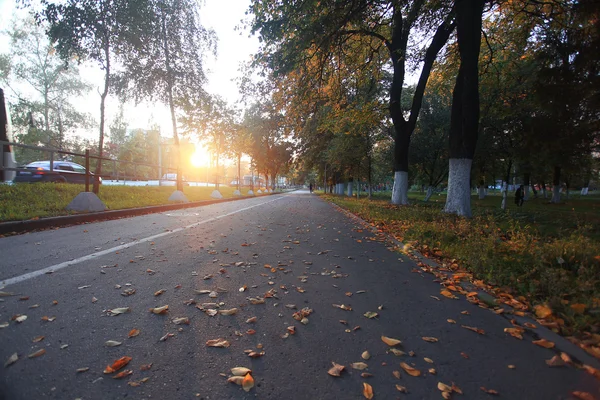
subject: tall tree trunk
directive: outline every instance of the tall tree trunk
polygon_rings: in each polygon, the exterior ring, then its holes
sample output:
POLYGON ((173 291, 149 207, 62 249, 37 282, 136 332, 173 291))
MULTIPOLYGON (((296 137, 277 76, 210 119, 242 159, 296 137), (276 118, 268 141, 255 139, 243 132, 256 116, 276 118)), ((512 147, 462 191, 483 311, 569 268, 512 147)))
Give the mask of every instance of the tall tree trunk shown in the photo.
POLYGON ((237 160, 237 190, 240 191, 240 187, 241 171, 241 153, 238 153, 237 160))
POLYGON ((479 108, 478 63, 480 48, 483 6, 484 0, 455 0, 457 31, 457 38, 460 56, 460 65, 453 94, 450 133, 448 194, 444 211, 462 216, 471 217, 470 184, 470 177, 471 167, 477 141, 479 118, 479 108))
POLYGON ((110 56, 110 43, 107 37, 105 40, 105 45, 103 50, 104 52, 106 63, 105 67, 104 88, 101 94, 100 113, 100 126, 98 150, 98 158, 95 171, 95 175, 93 181, 93 193, 97 194, 99 193, 100 179, 102 172, 102 163, 104 139, 105 119, 105 102, 109 91, 110 83, 110 73, 111 69, 110 56))
POLYGON ((424 200, 424 202, 428 202, 433 194, 434 189, 433 186, 428 186, 426 194, 424 200))
POLYGON ((513 161, 509 160, 508 164, 502 185, 502 199, 501 208, 502 210, 506 210, 507 206, 508 194, 508 186, 510 181, 510 177, 512 166, 512 162, 513 161))
POLYGON ((553 194, 551 199, 551 203, 556 203, 556 204, 560 203, 560 181, 561 167, 559 166, 555 166, 554 168, 553 181, 553 194))

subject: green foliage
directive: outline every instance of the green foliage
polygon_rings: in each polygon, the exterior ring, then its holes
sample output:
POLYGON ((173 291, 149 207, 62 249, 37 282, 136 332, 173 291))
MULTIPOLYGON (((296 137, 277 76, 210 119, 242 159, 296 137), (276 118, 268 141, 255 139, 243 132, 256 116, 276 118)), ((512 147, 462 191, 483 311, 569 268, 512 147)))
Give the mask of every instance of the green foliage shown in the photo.
MULTIPOLYGON (((514 294, 527 296, 533 303, 549 303, 567 323, 566 333, 572 334, 572 329, 589 329, 592 325, 600 323, 599 314, 576 315, 567 304, 581 303, 587 305, 588 309, 599 309, 594 301, 600 298, 600 215, 599 197, 571 199, 568 204, 550 205, 539 200, 529 202, 522 208, 509 208, 509 213, 502 213, 497 210, 498 197, 492 196, 484 200, 472 199, 474 217, 470 220, 443 213, 440 209, 446 198, 438 195, 431 204, 416 201, 412 206, 392 207, 386 200, 369 201, 330 196, 326 198, 346 208, 398 238, 405 243, 412 243, 417 249, 426 246, 439 249, 445 260, 457 259, 459 266, 473 272, 477 278, 498 286, 509 288, 514 294)), ((412 201, 421 197, 411 194, 412 201)))

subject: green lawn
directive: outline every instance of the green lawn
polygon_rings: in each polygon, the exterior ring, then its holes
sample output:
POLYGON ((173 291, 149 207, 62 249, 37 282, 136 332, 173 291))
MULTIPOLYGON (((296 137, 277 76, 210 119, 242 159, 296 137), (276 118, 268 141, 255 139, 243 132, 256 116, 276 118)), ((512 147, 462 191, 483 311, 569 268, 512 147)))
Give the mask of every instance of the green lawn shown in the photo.
MULTIPOLYGON (((84 185, 44 183, 24 184, 0 185, 0 221, 11 221, 65 215, 70 214, 65 209, 75 196, 84 190, 84 185)), ((99 197, 110 210, 115 210, 148 206, 169 204, 168 199, 175 189, 173 186, 119 186, 105 185, 100 188, 99 197)), ((183 192, 191 202, 196 201, 209 200, 214 187, 199 187, 185 186, 183 192)), ((221 185, 220 191, 224 198, 232 198, 235 188, 221 185)), ((242 194, 246 194, 248 189, 242 189, 242 194)))
POLYGON ((548 199, 538 198, 526 202, 523 207, 517 207, 510 195, 507 211, 500 210, 501 199, 500 195, 492 195, 483 200, 472 197, 473 218, 467 219, 445 214, 442 210, 445 203, 445 195, 434 195, 427 204, 422 201, 424 195, 415 192, 408 195, 412 205, 399 207, 390 205, 390 193, 379 193, 371 200, 326 195, 326 198, 349 210, 406 243, 411 243, 417 248, 435 249, 440 251, 445 262, 456 259, 460 266, 474 273, 477 278, 506 289, 516 295, 525 295, 533 304, 546 303, 555 311, 555 316, 565 321, 563 332, 568 334, 578 331, 600 329, 600 197, 597 193, 587 196, 572 195, 560 204, 549 204, 548 199), (579 313, 579 306, 570 307, 575 304, 585 304, 585 312, 579 313))

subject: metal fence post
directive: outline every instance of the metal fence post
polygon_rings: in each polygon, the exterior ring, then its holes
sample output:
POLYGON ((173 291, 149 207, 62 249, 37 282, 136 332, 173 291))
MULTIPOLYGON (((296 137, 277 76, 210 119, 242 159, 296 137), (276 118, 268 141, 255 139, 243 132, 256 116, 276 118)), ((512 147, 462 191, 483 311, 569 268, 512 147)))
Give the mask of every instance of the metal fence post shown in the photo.
POLYGON ((86 171, 85 176, 85 191, 88 192, 89 192, 89 182, 90 178, 89 167, 89 149, 86 149, 85 152, 85 167, 86 171))

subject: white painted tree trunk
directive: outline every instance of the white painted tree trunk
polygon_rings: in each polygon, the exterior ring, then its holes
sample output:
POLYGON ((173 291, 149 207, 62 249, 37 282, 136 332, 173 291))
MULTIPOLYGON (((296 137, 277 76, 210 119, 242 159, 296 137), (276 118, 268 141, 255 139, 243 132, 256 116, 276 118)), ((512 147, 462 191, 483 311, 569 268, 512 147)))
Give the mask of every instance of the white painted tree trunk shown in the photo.
POLYGON ((551 203, 560 203, 560 185, 554 185, 553 190, 553 194, 551 199, 551 203))
POLYGON ((485 199, 486 194, 485 187, 481 186, 478 189, 478 198, 481 200, 485 199))
POLYGON ((353 195, 353 182, 348 182, 347 191, 347 195, 348 197, 352 197, 353 195))
POLYGON ((507 204, 508 191, 508 187, 507 183, 503 182, 501 190, 502 194, 501 210, 506 210, 507 204))
POLYGON ((584 187, 581 189, 581 193, 582 197, 584 195, 588 195, 588 191, 589 189, 588 187, 584 187))
POLYGON ((434 189, 432 186, 428 186, 428 187, 425 198, 424 197, 424 202, 428 202, 431 197, 433 193, 434 189))
POLYGON ((529 185, 524 185, 524 191, 523 189, 524 195, 523 199, 526 201, 529 200, 529 189, 530 189, 529 185))
POLYGON ((472 159, 463 159, 449 159, 449 170, 448 187, 446 203, 444 211, 448 213, 456 214, 460 216, 471 217, 471 199, 470 176, 472 161, 472 159))
POLYGON ((394 182, 393 186, 391 203, 398 205, 408 205, 408 172, 404 171, 396 171, 394 175, 394 182))

